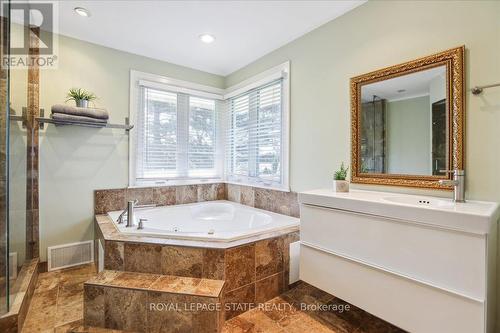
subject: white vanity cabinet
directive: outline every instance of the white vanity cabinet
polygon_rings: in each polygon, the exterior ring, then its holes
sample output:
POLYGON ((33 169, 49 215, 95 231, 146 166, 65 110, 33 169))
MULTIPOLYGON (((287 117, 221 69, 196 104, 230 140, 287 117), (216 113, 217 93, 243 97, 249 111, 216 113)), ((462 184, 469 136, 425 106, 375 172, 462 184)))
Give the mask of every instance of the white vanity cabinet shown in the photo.
POLYGON ((301 236, 300 279, 345 300, 409 332, 438 333, 470 333, 495 332, 495 316, 496 244, 498 212, 498 204, 483 202, 470 202, 458 204, 442 199, 388 193, 364 191, 352 191, 348 193, 335 193, 330 190, 317 190, 298 194, 301 205, 301 236))

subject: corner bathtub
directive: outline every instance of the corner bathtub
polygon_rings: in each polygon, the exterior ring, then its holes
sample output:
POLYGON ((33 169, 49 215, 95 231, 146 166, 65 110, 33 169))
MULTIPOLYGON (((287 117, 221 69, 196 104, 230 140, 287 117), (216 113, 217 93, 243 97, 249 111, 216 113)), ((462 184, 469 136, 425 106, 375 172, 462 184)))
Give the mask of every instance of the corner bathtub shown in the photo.
POLYGON ((118 231, 125 235, 129 235, 149 237, 207 241, 230 242, 237 240, 279 231, 298 230, 300 224, 299 219, 247 206, 229 201, 221 200, 150 208, 136 208, 134 226, 127 228, 126 223, 118 224, 117 219, 122 211, 114 211, 108 213, 118 231), (139 219, 148 219, 144 223, 144 228, 139 230, 137 226, 139 219))

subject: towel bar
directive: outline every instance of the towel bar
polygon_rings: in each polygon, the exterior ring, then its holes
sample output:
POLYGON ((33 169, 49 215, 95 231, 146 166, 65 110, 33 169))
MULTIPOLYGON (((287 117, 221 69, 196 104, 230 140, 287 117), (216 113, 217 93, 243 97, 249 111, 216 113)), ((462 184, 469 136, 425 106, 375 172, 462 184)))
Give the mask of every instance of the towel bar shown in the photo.
MULTIPOLYGON (((37 117, 36 120, 39 124, 42 129, 44 124, 47 123, 58 125, 68 125, 85 127, 96 128, 107 128, 120 129, 124 129, 127 134, 133 127, 134 129, 134 125, 130 125, 128 116, 125 119, 125 124, 117 124, 107 123, 106 125, 102 125, 91 123, 75 121, 65 120, 56 120, 51 118, 37 117)), ((14 115, 10 115, 10 121, 20 121, 25 122, 25 116, 14 115)))

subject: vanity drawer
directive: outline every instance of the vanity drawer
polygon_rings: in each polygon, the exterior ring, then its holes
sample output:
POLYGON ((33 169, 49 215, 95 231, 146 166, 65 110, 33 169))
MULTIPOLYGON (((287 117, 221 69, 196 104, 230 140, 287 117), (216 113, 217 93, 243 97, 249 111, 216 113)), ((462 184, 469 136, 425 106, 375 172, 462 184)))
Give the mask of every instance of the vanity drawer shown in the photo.
POLYGON ((414 333, 461 333, 484 332, 484 317, 485 303, 468 299, 392 274, 319 250, 301 244, 300 279, 351 303, 401 328, 414 333))
POLYGON ((301 243, 337 254, 405 277, 473 299, 483 301, 485 297, 486 240, 484 236, 439 228, 375 216, 307 205, 301 205, 301 243))

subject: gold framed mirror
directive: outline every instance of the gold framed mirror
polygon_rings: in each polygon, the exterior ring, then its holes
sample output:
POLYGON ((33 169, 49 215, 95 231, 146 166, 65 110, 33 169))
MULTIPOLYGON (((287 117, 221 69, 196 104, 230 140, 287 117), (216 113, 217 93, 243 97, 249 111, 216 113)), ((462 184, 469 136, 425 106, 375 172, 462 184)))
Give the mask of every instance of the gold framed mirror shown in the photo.
POLYGON ((451 189, 437 183, 442 179, 451 179, 452 176, 442 170, 464 169, 464 121, 465 115, 464 76, 464 45, 453 49, 351 78, 350 82, 351 98, 351 145, 352 183, 389 185, 441 189, 451 189))

